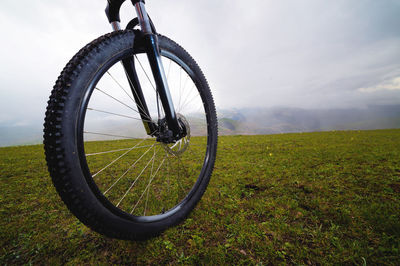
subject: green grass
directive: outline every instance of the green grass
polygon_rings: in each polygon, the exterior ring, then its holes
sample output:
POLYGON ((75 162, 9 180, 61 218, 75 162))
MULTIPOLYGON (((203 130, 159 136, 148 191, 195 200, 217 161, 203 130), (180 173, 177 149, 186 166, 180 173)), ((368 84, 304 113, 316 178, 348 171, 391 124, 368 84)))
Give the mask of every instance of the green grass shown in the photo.
POLYGON ((121 264, 276 264, 381 264, 394 265, 400 262, 400 130, 379 130, 272 135, 262 136, 220 136, 217 162, 213 176, 207 191, 198 206, 184 223, 167 231, 159 237, 143 242, 134 242, 109 239, 89 230, 70 214, 56 193, 46 169, 42 145, 0 148, 0 265, 25 263, 58 264, 116 263, 121 264))

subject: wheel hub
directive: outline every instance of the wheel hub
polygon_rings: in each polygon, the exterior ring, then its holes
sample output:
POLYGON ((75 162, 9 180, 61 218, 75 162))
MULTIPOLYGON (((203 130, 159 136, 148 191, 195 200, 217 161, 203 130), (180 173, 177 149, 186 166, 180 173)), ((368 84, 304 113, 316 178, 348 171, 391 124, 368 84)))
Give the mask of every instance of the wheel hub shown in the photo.
POLYGON ((190 141, 190 128, 189 124, 187 120, 183 115, 178 113, 177 116, 178 121, 180 126, 182 130, 181 136, 177 139, 173 139, 172 134, 173 133, 169 130, 164 131, 161 135, 159 138, 158 136, 157 141, 161 142, 162 147, 170 154, 176 156, 178 156, 184 153, 187 149, 189 145, 190 141), (168 141, 159 141, 158 138, 163 139, 168 141))

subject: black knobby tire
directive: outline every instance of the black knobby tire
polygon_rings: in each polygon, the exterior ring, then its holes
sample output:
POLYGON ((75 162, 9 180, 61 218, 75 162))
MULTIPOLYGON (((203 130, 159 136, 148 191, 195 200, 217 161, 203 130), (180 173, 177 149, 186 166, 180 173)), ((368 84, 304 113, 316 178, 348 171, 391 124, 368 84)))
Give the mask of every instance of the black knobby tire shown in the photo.
MULTIPOLYGON (((128 138, 121 137, 138 131, 142 126, 130 123, 128 128, 121 128, 122 119, 136 118, 123 114, 118 114, 124 106, 115 107, 117 111, 110 112, 108 108, 114 107, 106 101, 118 104, 117 93, 123 98, 122 90, 113 89, 106 92, 113 79, 123 89, 118 77, 112 73, 122 59, 134 55, 138 61, 141 54, 133 45, 135 31, 128 30, 110 33, 99 38, 82 48, 68 63, 57 80, 48 102, 44 126, 44 148, 49 171, 57 191, 68 208, 79 220, 92 229, 110 237, 124 239, 144 239, 154 236, 185 219, 203 195, 209 182, 216 156, 217 140, 217 121, 214 102, 205 77, 192 57, 180 46, 164 36, 158 35, 160 49, 170 68, 171 76, 177 83, 176 95, 187 93, 186 99, 180 96, 176 102, 185 102, 179 115, 191 129, 193 136, 189 136, 178 145, 168 145, 159 143, 153 138, 136 137, 128 138), (101 120, 107 121, 106 134, 88 132, 87 127, 101 125, 101 120), (104 110, 94 109, 91 104, 104 104, 104 110), (197 108, 205 114, 201 117, 191 109, 197 108), (192 91, 184 87, 188 82, 193 85, 192 91), (111 125, 116 127, 117 131, 109 134, 111 125), (126 144, 133 145, 128 148, 121 146, 126 144), (147 161, 147 165, 141 162, 142 158, 147 161), (119 158, 128 160, 122 163, 119 158), (107 147, 109 151, 101 152, 107 147), (111 77, 108 81, 106 73, 111 77)), ((160 123, 160 107, 157 106, 158 120, 153 121, 160 123)), ((152 81, 146 76, 150 85, 152 81)))

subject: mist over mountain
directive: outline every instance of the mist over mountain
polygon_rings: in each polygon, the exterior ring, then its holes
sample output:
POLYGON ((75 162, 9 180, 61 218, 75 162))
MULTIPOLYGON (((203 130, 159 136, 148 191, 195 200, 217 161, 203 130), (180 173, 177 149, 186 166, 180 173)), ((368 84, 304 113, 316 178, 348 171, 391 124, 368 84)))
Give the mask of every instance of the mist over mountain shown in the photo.
MULTIPOLYGON (((219 133, 222 135, 237 134, 271 134, 322 131, 335 130, 359 130, 400 128, 400 105, 372 105, 365 108, 359 109, 307 109, 286 107, 258 108, 227 109, 218 111, 219 127, 219 133)), ((37 144, 42 142, 42 128, 41 124, 12 123, 4 124, 0 124, 0 146, 24 145, 29 144, 37 144)), ((118 130, 126 134, 132 131, 131 127, 118 126, 118 130)))
POLYGON ((361 109, 306 109, 286 107, 264 108, 249 108, 229 110, 220 110, 218 113, 220 132, 222 134, 271 134, 284 133, 305 132, 335 130, 360 130, 377 129, 400 128, 400 105, 395 105, 383 106, 376 105, 361 109))
POLYGON ((34 125, 36 124, 18 124, 20 123, 13 124, 7 123, 9 124, 0 124, 0 147, 9 146, 20 145, 37 144, 42 142, 42 128, 40 124, 34 125))

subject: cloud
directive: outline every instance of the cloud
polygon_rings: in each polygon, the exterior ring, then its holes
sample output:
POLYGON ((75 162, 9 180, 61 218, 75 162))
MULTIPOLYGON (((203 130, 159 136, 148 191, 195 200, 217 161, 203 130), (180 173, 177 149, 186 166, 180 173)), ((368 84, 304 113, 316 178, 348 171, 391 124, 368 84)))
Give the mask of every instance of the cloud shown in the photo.
POLYGON ((388 91, 400 90, 400 77, 396 77, 389 81, 371 87, 359 88, 358 91, 366 93, 372 93, 381 91, 390 90, 388 91))
MULTIPOLYGON (((356 1, 341 0, 329 1, 310 0, 305 2, 296 0, 278 1, 253 0, 249 5, 237 0, 209 0, 199 1, 172 0, 168 1, 149 1, 146 5, 158 31, 182 45, 199 63, 209 82, 219 108, 288 106, 305 108, 363 106, 379 101, 390 104, 400 103, 400 97, 397 80, 400 76, 400 18, 400 2, 396 0, 378 1, 374 0, 356 1)), ((66 63, 84 45, 110 30, 104 11, 106 1, 89 0, 85 1, 56 1, 46 0, 25 2, 22 10, 18 1, 4 0, 0 14, 0 23, 5 37, 0 44, 0 56, 2 60, 0 75, 0 114, 0 122, 27 119, 41 125, 47 100, 55 80, 66 63)), ((130 2, 126 1, 121 11, 122 27, 136 14, 130 2)))

